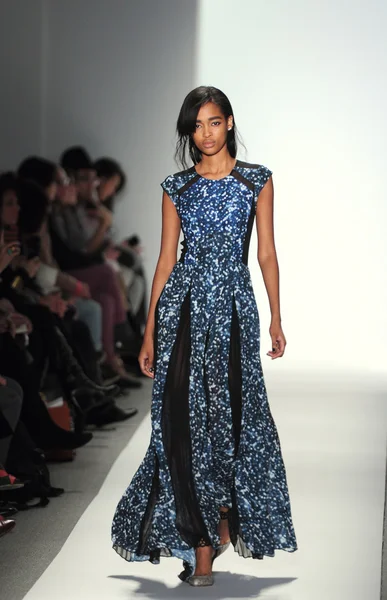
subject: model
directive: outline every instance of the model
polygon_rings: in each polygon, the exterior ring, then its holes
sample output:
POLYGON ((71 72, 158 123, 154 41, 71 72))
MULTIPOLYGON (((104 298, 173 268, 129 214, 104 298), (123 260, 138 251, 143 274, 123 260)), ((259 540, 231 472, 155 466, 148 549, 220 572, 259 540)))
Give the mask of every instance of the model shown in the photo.
POLYGON ((160 557, 174 556, 182 559, 184 568, 180 578, 192 585, 213 585, 212 562, 232 544, 240 556, 259 559, 274 555, 276 549, 292 552, 297 549, 285 471, 278 434, 269 407, 260 358, 260 322, 248 265, 248 252, 252 228, 255 220, 258 234, 258 259, 270 302, 272 350, 267 353, 272 359, 283 357, 286 341, 281 325, 279 293, 279 272, 273 234, 273 185, 271 171, 266 166, 237 161, 237 137, 234 115, 228 98, 217 88, 202 86, 191 91, 184 100, 177 122, 178 141, 175 155, 185 169, 163 180, 161 249, 153 281, 148 317, 139 362, 143 373, 153 378, 150 443, 144 459, 117 507, 112 526, 113 548, 126 560, 160 562, 160 557), (183 248, 177 262, 177 248, 181 229, 184 235, 183 248), (187 153, 194 164, 189 169, 186 160, 187 153))

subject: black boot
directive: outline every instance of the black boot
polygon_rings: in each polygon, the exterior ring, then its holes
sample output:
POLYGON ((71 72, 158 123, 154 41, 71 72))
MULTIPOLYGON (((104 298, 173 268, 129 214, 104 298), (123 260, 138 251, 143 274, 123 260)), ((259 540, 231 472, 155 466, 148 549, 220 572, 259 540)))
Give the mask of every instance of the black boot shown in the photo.
MULTIPOLYGON (((44 400, 40 398, 33 403, 27 401, 23 404, 21 416, 25 423, 31 436, 37 445, 45 450, 62 449, 74 449, 83 446, 89 442, 93 437, 92 433, 82 431, 83 427, 75 431, 69 431, 60 427, 52 420, 44 400)), ((75 400, 71 401, 75 404, 75 400)))
POLYGON ((61 368, 62 374, 66 379, 67 385, 73 388, 80 387, 92 388, 97 391, 108 391, 114 388, 111 386, 106 386, 100 385, 91 380, 84 372, 78 361, 76 359, 73 352, 64 335, 57 326, 56 330, 58 343, 58 359, 57 363, 61 368))
POLYGON ((100 410, 97 414, 88 414, 88 422, 99 427, 113 423, 117 422, 121 422, 126 420, 136 415, 138 411, 136 408, 132 408, 125 410, 121 409, 113 403, 105 409, 107 410, 100 410))

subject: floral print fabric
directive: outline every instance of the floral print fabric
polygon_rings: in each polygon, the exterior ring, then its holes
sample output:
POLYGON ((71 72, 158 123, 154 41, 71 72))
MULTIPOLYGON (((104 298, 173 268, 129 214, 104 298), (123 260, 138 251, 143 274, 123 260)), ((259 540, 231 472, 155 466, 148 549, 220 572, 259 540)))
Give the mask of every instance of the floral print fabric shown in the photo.
POLYGON ((236 161, 233 171, 223 179, 213 180, 198 175, 194 167, 167 177, 161 184, 171 199, 180 218, 184 239, 182 255, 174 267, 158 300, 155 339, 155 377, 153 381, 151 418, 152 434, 145 457, 118 504, 113 520, 112 531, 113 548, 125 559, 131 561, 149 560, 157 564, 162 556, 175 556, 183 559, 193 573, 195 566, 195 550, 187 537, 181 534, 178 502, 166 450, 162 424, 167 375, 177 365, 170 363, 185 300, 189 301, 190 338, 187 404, 190 438, 190 468, 195 490, 195 500, 209 538, 215 548, 219 546, 218 523, 220 506, 229 506, 231 539, 235 549, 241 556, 257 558, 274 555, 276 548, 291 552, 297 549, 284 466, 278 433, 270 411, 260 359, 260 322, 247 261, 249 241, 259 195, 272 173, 264 166, 236 161), (238 351, 231 364, 231 346, 238 351), (239 370, 239 378, 230 379, 239 370), (240 381, 238 391, 234 383, 240 381))

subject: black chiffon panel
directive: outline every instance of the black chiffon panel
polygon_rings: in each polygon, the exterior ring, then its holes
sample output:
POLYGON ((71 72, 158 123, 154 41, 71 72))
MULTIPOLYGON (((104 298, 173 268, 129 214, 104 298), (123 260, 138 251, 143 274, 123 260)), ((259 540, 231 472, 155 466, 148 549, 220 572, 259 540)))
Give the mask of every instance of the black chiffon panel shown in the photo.
POLYGON ((228 371, 228 381, 230 396, 234 436, 235 458, 238 452, 241 428, 242 406, 242 381, 241 358, 240 333, 237 311, 235 301, 235 297, 233 295, 230 343, 228 371))
POLYGON ((164 393, 162 421, 163 440, 169 466, 174 494, 176 510, 176 526, 183 540, 192 546, 196 546, 201 538, 209 540, 207 530, 200 512, 196 495, 192 470, 191 441, 189 411, 189 385, 191 346, 190 305, 191 294, 189 289, 182 303, 180 317, 176 336, 169 362, 164 393))

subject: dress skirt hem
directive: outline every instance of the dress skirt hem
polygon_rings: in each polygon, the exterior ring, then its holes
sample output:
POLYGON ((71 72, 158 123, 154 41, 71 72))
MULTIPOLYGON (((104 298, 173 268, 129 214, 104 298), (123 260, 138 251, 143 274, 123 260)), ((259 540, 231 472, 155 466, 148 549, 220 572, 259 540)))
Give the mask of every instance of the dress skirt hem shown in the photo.
MULTIPOLYGON (((139 555, 134 552, 127 550, 116 544, 111 547, 116 551, 118 555, 128 562, 143 562, 148 561, 155 565, 160 564, 160 557, 169 557, 182 559, 188 576, 194 573, 196 566, 196 558, 194 549, 183 550, 166 547, 157 548, 153 550, 148 554, 139 555)), ((289 547, 280 545, 276 545, 270 550, 259 552, 255 552, 249 549, 241 537, 237 535, 237 541, 234 546, 234 552, 243 558, 251 558, 261 560, 265 557, 273 558, 276 551, 282 550, 291 553, 296 551, 298 547, 289 547)))

